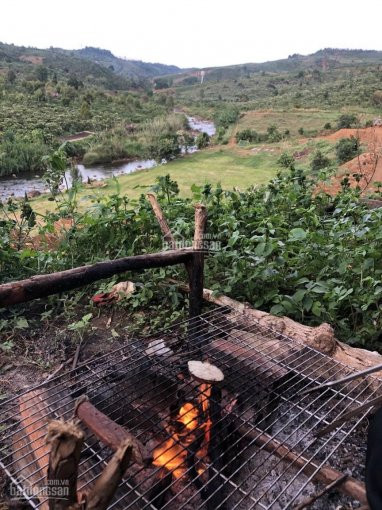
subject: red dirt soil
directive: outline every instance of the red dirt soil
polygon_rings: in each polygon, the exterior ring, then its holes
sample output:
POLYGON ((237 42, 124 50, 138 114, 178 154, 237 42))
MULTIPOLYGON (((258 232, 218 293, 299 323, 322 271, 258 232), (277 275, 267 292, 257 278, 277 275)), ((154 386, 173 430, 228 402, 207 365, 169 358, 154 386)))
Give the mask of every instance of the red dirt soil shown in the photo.
POLYGON ((341 181, 347 175, 351 187, 359 186, 365 195, 376 190, 372 183, 378 182, 382 182, 382 127, 377 126, 375 127, 356 129, 341 129, 336 132, 322 138, 330 141, 334 141, 352 136, 359 138, 361 143, 367 145, 369 152, 364 153, 341 166, 338 174, 332 177, 329 182, 319 186, 319 189, 333 195, 337 193, 341 188, 341 181), (353 174, 360 174, 361 178, 358 183, 353 174))

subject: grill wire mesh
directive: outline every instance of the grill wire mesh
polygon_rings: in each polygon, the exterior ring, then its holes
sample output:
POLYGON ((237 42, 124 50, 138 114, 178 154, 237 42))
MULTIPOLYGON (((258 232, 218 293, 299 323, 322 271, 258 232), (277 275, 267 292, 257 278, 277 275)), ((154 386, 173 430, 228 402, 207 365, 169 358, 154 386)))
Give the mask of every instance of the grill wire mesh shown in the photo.
MULTIPOLYGON (((230 427, 225 429, 224 451, 205 461, 208 471, 208 478, 187 465, 181 482, 173 476, 162 490, 161 467, 144 468, 134 465, 127 472, 109 509, 198 509, 225 508, 230 510, 257 509, 288 509, 322 487, 313 481, 320 468, 327 465, 363 480, 365 447, 366 411, 320 439, 315 438, 314 433, 357 405, 363 404, 381 393, 381 382, 376 377, 350 382, 337 388, 302 396, 301 392, 317 383, 342 377, 351 373, 350 369, 319 352, 227 308, 216 308, 196 318, 183 322, 143 339, 131 340, 119 349, 80 365, 75 369, 35 387, 41 401, 39 407, 29 391, 1 403, 0 442, 0 465, 32 508, 46 508, 46 500, 32 496, 27 487, 44 483, 47 454, 42 446, 48 421, 53 418, 72 419, 76 398, 85 393, 98 409, 131 432, 147 446, 165 444, 168 439, 164 425, 169 416, 169 406, 177 402, 180 387, 184 398, 195 389, 187 375, 187 361, 193 359, 207 359, 224 371, 223 389, 227 405, 221 421, 229 419, 230 427), (273 440, 293 451, 302 463, 269 450, 273 440), (32 439, 20 422, 20 401, 29 417, 29 428, 34 425, 35 430, 32 439), (41 408, 45 418, 42 422, 37 419, 41 408), (28 445, 34 449, 34 455, 28 454, 28 445), (196 348, 191 339, 198 340, 200 347, 196 348), (260 434, 265 442, 258 444, 260 434), (159 504, 159 495, 166 495, 159 504)), ((82 491, 91 486, 113 453, 85 428, 86 438, 82 452, 78 489, 82 491)), ((337 501, 358 504, 344 495, 337 501)))

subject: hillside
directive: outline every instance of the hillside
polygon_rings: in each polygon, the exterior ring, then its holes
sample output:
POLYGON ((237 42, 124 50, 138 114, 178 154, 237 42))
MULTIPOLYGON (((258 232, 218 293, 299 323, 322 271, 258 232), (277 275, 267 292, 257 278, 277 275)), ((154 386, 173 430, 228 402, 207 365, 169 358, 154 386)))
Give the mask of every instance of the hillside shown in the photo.
MULTIPOLYGON (((211 81, 224 79, 237 78, 253 73, 260 73, 264 72, 275 73, 279 73, 306 70, 313 70, 326 71, 346 67, 352 67, 360 65, 377 64, 382 64, 382 51, 369 50, 325 48, 312 54, 306 55, 297 54, 289 55, 287 58, 259 63, 246 63, 235 65, 216 67, 208 67, 203 69, 205 73, 204 81, 211 81)), ((183 79, 189 76, 194 76, 196 73, 193 71, 182 73, 177 79, 183 79)))
POLYGON ((110 51, 89 47, 78 50, 66 50, 59 48, 40 49, 31 47, 17 46, 0 42, 0 73, 11 68, 17 74, 27 78, 34 74, 35 67, 39 65, 45 65, 51 73, 56 73, 58 78, 66 78, 72 75, 92 85, 99 86, 109 89, 122 90, 143 85, 147 79, 166 74, 175 74, 181 71, 178 67, 155 63, 148 63, 140 61, 122 59, 114 56, 110 51))
POLYGON ((306 56, 296 54, 281 60, 256 64, 252 63, 226 67, 206 68, 202 86, 199 72, 189 72, 171 77, 174 91, 179 103, 194 104, 198 102, 216 105, 226 102, 240 103, 240 108, 247 109, 272 108, 310 108, 314 107, 327 108, 351 106, 373 107, 380 104, 379 95, 382 88, 382 51, 325 49, 306 56))
POLYGON ((94 62, 114 71, 116 74, 127 77, 138 78, 150 78, 163 75, 172 74, 176 74, 183 71, 179 67, 172 65, 167 65, 159 63, 149 63, 137 60, 133 60, 116 57, 108 50, 91 47, 85 47, 85 48, 74 51, 70 53, 82 58, 94 62))

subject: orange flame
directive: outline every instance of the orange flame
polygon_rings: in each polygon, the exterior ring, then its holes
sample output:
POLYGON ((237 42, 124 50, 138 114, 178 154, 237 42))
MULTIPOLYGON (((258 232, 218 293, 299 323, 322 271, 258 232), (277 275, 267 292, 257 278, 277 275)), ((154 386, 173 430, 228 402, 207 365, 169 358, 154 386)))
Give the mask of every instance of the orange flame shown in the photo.
POLYGON ((211 421, 209 415, 209 400, 211 393, 211 384, 201 384, 197 405, 187 401, 179 410, 176 420, 184 425, 185 431, 181 434, 174 431, 170 425, 168 431, 171 437, 161 445, 154 449, 153 456, 154 457, 153 464, 157 467, 163 467, 167 470, 172 471, 175 478, 179 478, 185 475, 187 471, 186 459, 188 454, 187 448, 195 439, 195 433, 196 429, 204 431, 204 438, 201 446, 195 456, 199 461, 196 467, 199 476, 206 470, 203 461, 207 455, 210 438, 211 421), (204 422, 200 425, 199 406, 203 412, 204 422))

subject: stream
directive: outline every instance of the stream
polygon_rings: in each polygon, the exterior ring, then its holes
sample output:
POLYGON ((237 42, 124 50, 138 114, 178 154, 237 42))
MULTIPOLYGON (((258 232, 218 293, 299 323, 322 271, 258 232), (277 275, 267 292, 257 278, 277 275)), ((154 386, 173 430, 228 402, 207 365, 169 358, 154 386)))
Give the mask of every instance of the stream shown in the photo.
MULTIPOLYGON (((149 169, 157 166, 157 161, 150 159, 146 160, 139 160, 120 162, 108 165, 99 165, 88 167, 82 164, 77 165, 80 174, 83 182, 87 182, 89 179, 98 181, 125 174, 129 174, 142 169, 149 169)), ((37 195, 48 191, 45 183, 41 175, 33 175, 29 173, 20 173, 14 177, 8 176, 4 177, 0 177, 0 200, 4 200, 11 196, 18 197, 22 197, 27 193, 33 194, 37 195)), ((213 121, 208 121, 194 117, 187 116, 190 127, 193 131, 205 132, 210 136, 214 135, 216 131, 213 121)), ((187 152, 191 153, 197 150, 195 146, 187 147, 187 152)), ((70 172, 66 172, 66 178, 69 186, 71 182, 70 172)), ((181 152, 185 152, 184 147, 181 152)))

